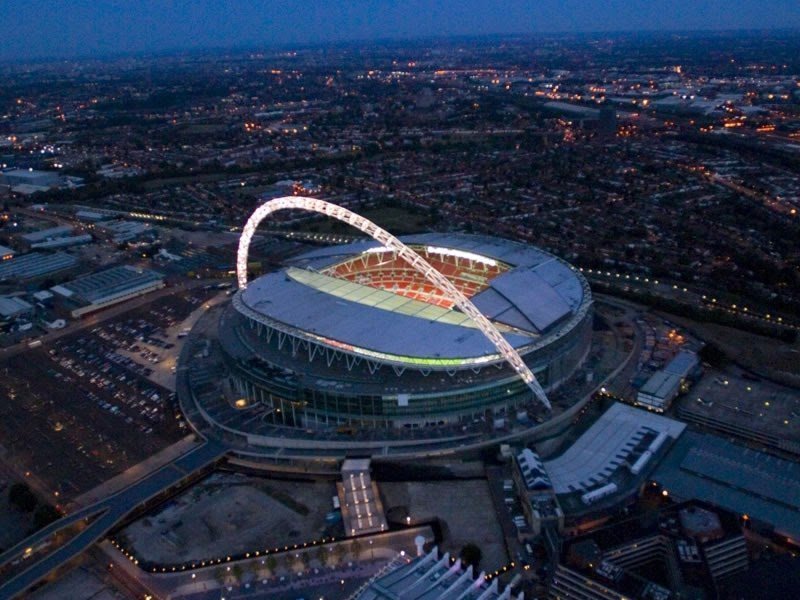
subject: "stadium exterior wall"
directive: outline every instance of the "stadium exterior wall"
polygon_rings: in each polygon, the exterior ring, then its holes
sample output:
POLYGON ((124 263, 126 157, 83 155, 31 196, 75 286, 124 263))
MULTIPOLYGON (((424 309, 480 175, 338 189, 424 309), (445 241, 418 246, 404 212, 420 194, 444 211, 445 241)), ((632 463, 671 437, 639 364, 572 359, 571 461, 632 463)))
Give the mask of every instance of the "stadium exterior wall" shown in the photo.
MULTIPOLYGON (((266 362, 262 356, 258 363, 237 358, 237 354, 257 355, 259 350, 249 343, 243 352, 225 352, 232 385, 237 392, 252 402, 259 402, 279 410, 283 424, 312 428, 317 425, 347 425, 364 428, 411 427, 457 422, 466 419, 482 418, 490 411, 495 414, 505 409, 509 411, 527 404, 532 400, 531 390, 515 373, 491 365, 472 371, 480 381, 467 385, 457 385, 455 380, 439 389, 425 392, 412 392, 403 389, 404 376, 410 376, 408 372, 397 373, 388 364, 379 368, 390 380, 384 393, 337 393, 328 388, 273 375, 261 368, 266 362)), ((522 357, 548 392, 556 389, 582 365, 588 355, 591 345, 593 310, 589 305, 578 322, 562 336, 522 357)), ((270 345, 277 347, 277 336, 266 339, 264 327, 242 315, 238 325, 239 331, 222 344, 245 343, 248 336, 257 341, 262 351, 270 345)), ((347 381, 346 357, 340 356, 334 360, 341 363, 342 377, 347 381)), ((268 366, 282 372, 289 366, 276 361, 268 366)))

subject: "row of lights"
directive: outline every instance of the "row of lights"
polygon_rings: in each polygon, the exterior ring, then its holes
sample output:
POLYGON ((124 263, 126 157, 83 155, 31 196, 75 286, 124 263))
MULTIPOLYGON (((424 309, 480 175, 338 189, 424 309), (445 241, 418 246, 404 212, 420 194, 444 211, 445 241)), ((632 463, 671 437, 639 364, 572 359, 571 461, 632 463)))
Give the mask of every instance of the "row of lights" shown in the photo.
MULTIPOLYGON (((628 280, 632 279, 636 281, 642 281, 646 283, 651 283, 650 278, 641 278, 638 276, 631 276, 627 274, 623 276, 619 273, 614 273, 607 271, 588 269, 580 267, 578 271, 601 276, 621 278, 628 280)), ((771 321, 773 316, 768 313, 762 317, 755 314, 749 314, 750 317, 771 321)), ((688 293, 688 288, 679 286, 673 284, 672 289, 678 291, 688 293)), ((737 304, 731 304, 731 312, 738 310, 737 304)), ((747 313, 750 311, 747 307, 742 307, 740 311, 747 313)), ((718 299, 712 298, 709 302, 716 304, 718 299)), ((782 323, 782 317, 776 317, 775 321, 782 323)), ((659 284, 658 279, 651 282, 655 285, 659 284)), ((701 295, 704 301, 708 300, 706 295, 701 295)))
MULTIPOLYGON (((488 581, 505 573, 516 566, 515 562, 512 561, 494 571, 493 573, 486 574, 483 578, 488 581)), ((456 557, 450 555, 450 561, 451 565, 455 563, 456 557)))
MULTIPOLYGON (((287 545, 282 548, 278 547, 261 551, 248 552, 237 557, 226 556, 225 558, 210 559, 188 563, 179 566, 163 567, 151 567, 149 570, 154 573, 160 572, 162 573, 183 571, 213 566, 221 563, 253 558, 272 554, 279 553, 331 543, 336 541, 336 537, 331 537, 304 543, 291 546, 287 545)), ((111 543, 127 558, 137 566, 140 562, 133 553, 123 546, 116 540, 111 538, 111 543)))
POLYGON ((515 568, 515 562, 511 561, 513 562, 508 563, 492 573, 490 573, 485 576, 485 580, 488 581, 505 573, 509 570, 515 568))
MULTIPOLYGON (((578 271, 601 276, 623 278, 628 280, 633 279, 636 281, 642 281, 646 283, 651 283, 650 278, 641 278, 637 275, 631 277, 628 273, 623 276, 619 273, 614 273, 607 271, 603 271, 599 269, 584 269, 583 267, 579 267, 578 271)), ((652 283, 658 286, 659 281, 654 279, 652 283)), ((683 291, 687 291, 687 289, 683 287, 683 291)), ((677 289, 677 286, 672 286, 676 289, 677 289)))

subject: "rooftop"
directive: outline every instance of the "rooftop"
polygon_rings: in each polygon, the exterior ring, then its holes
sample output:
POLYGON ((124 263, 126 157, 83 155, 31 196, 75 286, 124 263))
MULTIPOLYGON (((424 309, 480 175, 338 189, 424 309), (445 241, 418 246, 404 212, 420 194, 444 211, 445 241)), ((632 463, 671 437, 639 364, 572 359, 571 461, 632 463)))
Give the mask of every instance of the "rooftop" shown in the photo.
POLYGON ((652 478, 672 494, 680 498, 697 498, 772 525, 778 533, 794 539, 800 539, 800 464, 786 460, 743 446, 732 443, 713 435, 687 431, 675 444, 654 472, 652 478))
POLYGON ((665 398, 672 393, 680 383, 682 376, 676 373, 672 373, 665 370, 661 370, 654 373, 640 389, 638 393, 654 396, 660 398, 665 398))
POLYGON ((48 254, 33 252, 0 262, 0 280, 19 278, 23 280, 32 279, 73 267, 78 263, 77 259, 70 255, 59 252, 48 254))
POLYGON ((31 304, 17 297, 0 297, 0 318, 10 318, 27 311, 33 308, 31 304))
POLYGON ((565 452, 557 458, 544 463, 557 494, 564 494, 591 489, 604 482, 618 469, 627 463, 632 462, 632 450, 647 437, 655 439, 659 433, 664 433, 673 439, 677 439, 686 427, 683 423, 620 403, 615 403, 565 452))
POLYGON ((72 233, 74 227, 66 225, 64 226, 57 226, 38 231, 25 234, 20 238, 31 244, 41 242, 52 239, 66 236, 72 233))
POLYGON ((109 269, 92 274, 79 277, 69 282, 51 288, 64 297, 92 304, 98 303, 109 297, 113 297, 145 285, 152 284, 162 281, 163 277, 157 272, 126 265, 109 269))

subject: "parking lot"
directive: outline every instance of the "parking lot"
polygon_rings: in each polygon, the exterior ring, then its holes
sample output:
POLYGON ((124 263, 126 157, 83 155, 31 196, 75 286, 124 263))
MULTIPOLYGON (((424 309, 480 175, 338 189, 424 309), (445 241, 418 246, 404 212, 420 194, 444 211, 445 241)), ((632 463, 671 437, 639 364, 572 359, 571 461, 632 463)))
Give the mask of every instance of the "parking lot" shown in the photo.
MULTIPOLYGON (((135 352, 138 344, 167 351, 169 343, 160 336, 165 329, 182 321, 213 293, 205 289, 159 299, 151 304, 122 315, 95 327, 58 340, 47 346, 12 357, 0 365, 0 434, 5 444, 6 456, 21 470, 27 470, 59 504, 88 490, 176 441, 186 433, 185 425, 179 420, 173 392, 146 379, 156 362, 137 363, 122 352, 135 352)), ((139 350, 150 361, 158 358, 153 350, 139 350)))

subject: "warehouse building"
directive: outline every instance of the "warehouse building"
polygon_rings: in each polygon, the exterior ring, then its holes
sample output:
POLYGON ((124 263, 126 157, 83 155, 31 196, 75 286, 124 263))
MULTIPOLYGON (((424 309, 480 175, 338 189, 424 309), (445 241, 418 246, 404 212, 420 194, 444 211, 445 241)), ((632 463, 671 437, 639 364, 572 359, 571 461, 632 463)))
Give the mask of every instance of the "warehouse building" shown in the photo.
POLYGON ((0 261, 4 261, 12 259, 16 253, 13 249, 5 246, 0 245, 0 261))
POLYGON ((568 517, 576 517, 605 508, 637 494, 640 487, 672 442, 681 436, 686 426, 680 422, 619 403, 615 403, 561 455, 542 463, 557 496, 561 507, 568 517))
POLYGON ((772 535, 795 544, 800 540, 800 464, 730 442, 718 436, 687 431, 660 463, 651 478, 660 485, 670 496, 679 500, 694 498, 703 500, 746 517, 750 527, 767 536, 772 535))
POLYGON ((636 404, 653 411, 662 413, 666 411, 678 394, 687 390, 689 378, 698 367, 699 361, 697 355, 693 352, 682 350, 664 368, 658 371, 642 386, 637 395, 636 404))
POLYGON ((53 287, 52 291, 59 295, 70 309, 72 317, 78 317, 95 311, 148 293, 164 287, 163 276, 156 272, 127 265, 112 268, 93 274, 80 277, 64 284, 53 287))
POLYGON ((36 252, 32 252, 8 260, 0 261, 0 281, 28 281, 51 275, 75 267, 79 261, 73 256, 59 252, 48 254, 36 252))
POLYGON ((33 306, 21 298, 12 296, 2 296, 0 299, 0 322, 6 322, 19 317, 29 315, 33 313, 33 306))
POLYGON ((40 242, 31 244, 31 249, 38 250, 51 250, 86 244, 90 243, 94 240, 90 234, 84 234, 80 235, 68 236, 55 238, 40 242))
POLYGON ((74 229, 72 226, 64 225, 52 227, 46 229, 25 234, 19 236, 20 241, 28 248, 32 248, 34 245, 59 239, 68 237, 72 235, 74 229))

